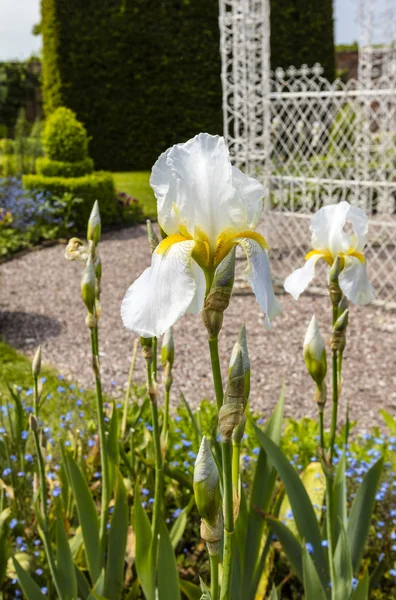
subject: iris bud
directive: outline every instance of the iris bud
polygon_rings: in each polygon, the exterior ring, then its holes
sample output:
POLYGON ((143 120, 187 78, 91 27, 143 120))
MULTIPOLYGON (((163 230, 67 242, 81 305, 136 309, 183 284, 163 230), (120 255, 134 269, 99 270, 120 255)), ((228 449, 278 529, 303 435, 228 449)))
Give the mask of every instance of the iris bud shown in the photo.
POLYGON ((87 234, 87 240, 92 242, 96 245, 99 243, 101 235, 101 222, 98 201, 95 201, 88 221, 87 234))
POLYGON ((151 252, 153 253, 160 242, 152 226, 152 222, 148 219, 146 222, 148 239, 151 252))
POLYGON ((223 314, 229 304, 234 282, 235 272, 235 247, 227 255, 216 269, 215 275, 209 292, 206 298, 202 315, 203 321, 210 335, 215 336, 220 332, 223 321, 223 314))
POLYGON ((319 387, 321 385, 325 378, 327 370, 327 365, 325 345, 319 329, 315 314, 311 320, 305 336, 303 350, 303 354, 307 369, 309 373, 319 387))
POLYGON ((172 328, 169 328, 165 333, 163 337, 161 353, 161 361, 164 368, 168 362, 171 368, 174 362, 174 342, 172 332, 172 328))
POLYGON ((219 474, 217 466, 213 458, 211 450, 205 436, 202 439, 198 454, 195 462, 193 483, 195 499, 199 514, 210 525, 214 525, 216 521, 220 506, 221 501, 219 483, 219 474))
POLYGON ((81 282, 81 292, 82 298, 89 312, 92 313, 94 312, 95 302, 95 285, 96 285, 94 264, 91 255, 89 255, 87 261, 83 276, 81 282))
POLYGON ((40 373, 41 367, 41 347, 40 345, 37 349, 32 362, 32 373, 34 378, 37 378, 40 373))

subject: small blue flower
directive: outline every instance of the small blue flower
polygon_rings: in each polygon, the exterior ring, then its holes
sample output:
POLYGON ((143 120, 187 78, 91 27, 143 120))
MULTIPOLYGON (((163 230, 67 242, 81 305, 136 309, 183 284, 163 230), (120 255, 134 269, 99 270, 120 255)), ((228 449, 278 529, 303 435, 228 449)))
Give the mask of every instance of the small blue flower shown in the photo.
POLYGON ((329 540, 322 540, 321 542, 321 546, 324 547, 326 547, 327 548, 329 544, 328 541, 329 540))
POLYGON ((43 575, 44 572, 43 569, 39 568, 38 567, 35 571, 36 575, 40 576, 43 575))
POLYGON ((309 542, 308 541, 305 545, 307 550, 309 554, 312 554, 314 549, 313 548, 312 544, 309 542))
POLYGON ((2 475, 4 477, 6 477, 11 474, 12 471, 11 468, 8 467, 3 470, 2 475))
POLYGON ((29 436, 29 432, 27 431, 22 431, 21 435, 21 439, 23 440, 27 440, 28 436, 29 436))
POLYGON ((141 493, 146 496, 150 494, 150 490, 149 490, 146 488, 142 488, 141 493))
POLYGON ((81 407, 83 404, 83 402, 81 398, 79 398, 75 401, 77 402, 75 403, 77 407, 81 407))
POLYGON ((17 526, 18 522, 19 521, 15 518, 14 518, 10 521, 9 526, 9 528, 12 530, 17 526))
POLYGON ((52 494, 53 497, 58 497, 61 493, 61 488, 58 486, 57 486, 53 489, 52 494))

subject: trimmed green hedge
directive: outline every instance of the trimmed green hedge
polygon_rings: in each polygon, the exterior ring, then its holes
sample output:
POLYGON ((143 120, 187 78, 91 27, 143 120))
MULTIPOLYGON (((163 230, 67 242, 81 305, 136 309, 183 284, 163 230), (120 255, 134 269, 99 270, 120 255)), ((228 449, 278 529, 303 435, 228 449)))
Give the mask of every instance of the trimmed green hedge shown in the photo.
POLYGON ((48 158, 55 161, 78 162, 85 160, 88 155, 88 138, 86 130, 83 124, 77 120, 75 113, 67 107, 60 107, 47 118, 42 136, 43 147, 48 158))
POLYGON ((324 76, 333 82, 335 76, 334 20, 333 0, 286 0, 271 0, 271 65, 273 69, 279 67, 286 68, 293 64, 297 68, 304 64, 311 66, 318 62, 324 67, 324 76))
POLYGON ((78 214, 74 215, 74 219, 77 227, 82 229, 85 227, 95 200, 99 202, 102 221, 104 225, 109 225, 119 221, 119 212, 116 201, 114 182, 112 175, 110 173, 98 171, 94 173, 80 177, 73 178, 59 177, 48 177, 41 175, 27 175, 22 178, 23 185, 25 189, 49 192, 61 198, 65 193, 70 193, 75 197, 81 198, 85 201, 78 205, 78 214))
POLYGON ((91 158, 87 157, 83 160, 76 162, 69 162, 52 160, 47 157, 37 158, 36 165, 36 170, 38 174, 50 177, 80 177, 84 175, 92 173, 94 166, 93 160, 91 158))
MULTIPOLYGON (((45 110, 48 115, 59 106, 67 106, 74 110, 91 137, 90 154, 98 167, 117 171, 148 170, 160 154, 172 144, 184 141, 201 131, 223 133, 222 117, 221 64, 219 51, 218 2, 214 0, 180 0, 172 2, 156 0, 42 0, 43 66, 43 90, 45 110)), ((322 63, 329 78, 334 78, 333 14, 332 0, 271 0, 272 50, 272 67, 322 63)))

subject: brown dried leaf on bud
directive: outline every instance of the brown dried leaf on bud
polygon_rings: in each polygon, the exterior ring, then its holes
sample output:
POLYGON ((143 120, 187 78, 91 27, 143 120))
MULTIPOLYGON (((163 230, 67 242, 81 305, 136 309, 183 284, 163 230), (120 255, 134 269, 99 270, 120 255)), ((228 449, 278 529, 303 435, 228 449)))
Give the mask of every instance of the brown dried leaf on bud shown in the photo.
POLYGON ((325 382, 323 381, 321 385, 316 387, 314 398, 314 399, 318 406, 319 410, 323 410, 325 406, 327 399, 327 387, 325 382))
POLYGON ((222 537, 223 531, 223 519, 222 510, 220 509, 216 520, 214 524, 210 525, 206 520, 202 519, 201 522, 201 529, 200 527, 201 538, 206 542, 208 549, 209 553, 213 555, 218 554, 219 550, 219 545, 222 537))
POLYGON ((218 417, 220 433, 223 441, 229 441, 231 438, 234 430, 239 424, 241 420, 244 410, 243 404, 239 402, 240 403, 233 403, 223 404, 219 412, 219 416, 218 417))
POLYGON ((90 329, 94 329, 95 328, 97 324, 97 320, 95 316, 91 313, 87 313, 85 320, 85 322, 86 326, 90 329))
POLYGON ((37 419, 34 414, 30 413, 29 418, 29 427, 33 432, 37 432, 38 430, 38 423, 37 419))

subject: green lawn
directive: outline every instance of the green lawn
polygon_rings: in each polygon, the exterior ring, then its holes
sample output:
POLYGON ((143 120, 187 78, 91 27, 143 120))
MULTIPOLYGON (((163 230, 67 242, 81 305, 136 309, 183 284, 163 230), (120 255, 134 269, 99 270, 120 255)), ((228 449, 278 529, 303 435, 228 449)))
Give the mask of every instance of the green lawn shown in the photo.
POLYGON ((124 192, 136 198, 140 201, 145 216, 153 219, 157 219, 156 202, 154 194, 149 184, 150 171, 144 171, 142 172, 123 172, 113 173, 115 183, 117 190, 124 192))

